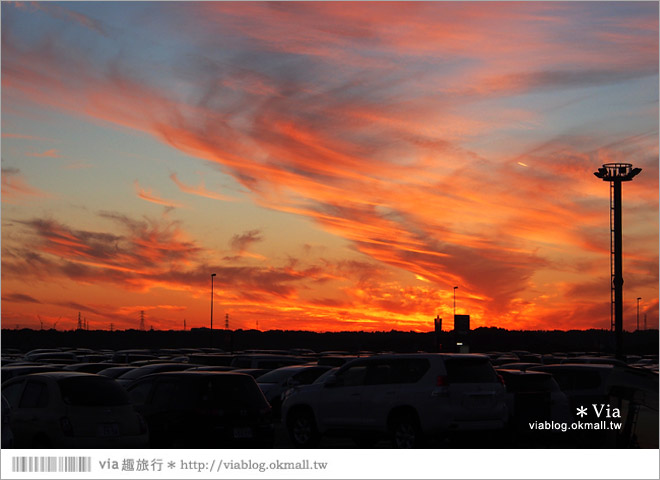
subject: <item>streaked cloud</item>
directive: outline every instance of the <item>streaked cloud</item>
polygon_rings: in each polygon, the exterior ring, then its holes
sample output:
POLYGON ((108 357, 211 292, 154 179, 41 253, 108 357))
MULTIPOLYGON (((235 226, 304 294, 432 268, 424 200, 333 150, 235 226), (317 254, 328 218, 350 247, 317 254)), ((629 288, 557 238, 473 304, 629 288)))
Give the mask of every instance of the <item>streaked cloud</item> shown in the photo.
POLYGON ((136 179, 134 183, 135 189, 138 197, 149 202, 168 207, 173 208, 178 208, 182 207, 182 204, 161 198, 150 190, 144 190, 139 184, 136 179))
POLYGON ((51 195, 47 193, 29 185, 24 178, 20 170, 16 168, 7 167, 2 169, 2 199, 3 203, 15 204, 25 200, 33 200, 41 198, 46 198, 51 195))
POLYGON ((28 156, 42 158, 60 158, 61 156, 57 151, 56 149, 50 149, 40 153, 27 153, 26 155, 28 156))
MULTIPOLYGON (((450 287, 460 285, 462 308, 473 315, 475 325, 544 326, 560 315, 562 325, 608 326, 609 287, 598 293, 602 260, 609 256, 608 189, 591 174, 602 163, 627 160, 644 169, 629 190, 630 230, 638 242, 630 252, 630 285, 638 285, 649 297, 658 278, 642 279, 657 262, 658 164, 657 75, 658 71, 657 6, 643 3, 515 2, 474 4, 459 2, 360 2, 347 5, 328 2, 204 2, 145 5, 143 19, 153 18, 138 35, 127 28, 126 40, 107 36, 110 26, 70 5, 31 6, 58 20, 58 26, 26 39, 14 24, 3 19, 3 105, 62 113, 159 143, 177 156, 166 167, 159 163, 146 188, 134 181, 136 197, 165 207, 182 222, 135 220, 143 212, 105 215, 122 228, 120 234, 23 214, 22 223, 37 246, 31 254, 12 245, 2 260, 13 273, 34 264, 80 283, 90 282, 99 268, 115 287, 152 292, 158 287, 197 294, 213 268, 224 298, 243 314, 314 327, 333 321, 333 328, 386 325, 419 326, 439 312, 447 317, 450 287), (316 257, 297 244, 277 245, 261 226, 269 212, 287 215, 343 241, 351 257, 366 260, 353 269, 348 259, 316 257), (166 173, 180 192, 216 200, 217 214, 232 221, 222 224, 222 243, 208 229, 193 236, 182 227, 198 224, 193 209, 165 197, 168 186, 159 179, 166 173), (246 226, 236 198, 206 188, 232 181, 259 212, 246 226), (191 181, 201 160, 227 182, 191 181), (79 27, 101 33, 82 48, 74 41, 79 27)), ((12 173, 16 195, 22 190, 16 173, 12 173)), ((59 156, 55 148, 33 156, 59 156)), ((165 306, 169 302, 133 302, 165 306)))
POLYGON ((179 179, 176 173, 171 173, 170 178, 177 186, 182 192, 200 196, 212 199, 224 201, 232 201, 236 200, 233 197, 210 191, 205 188, 203 180, 199 185, 195 186, 191 186, 183 183, 179 179))

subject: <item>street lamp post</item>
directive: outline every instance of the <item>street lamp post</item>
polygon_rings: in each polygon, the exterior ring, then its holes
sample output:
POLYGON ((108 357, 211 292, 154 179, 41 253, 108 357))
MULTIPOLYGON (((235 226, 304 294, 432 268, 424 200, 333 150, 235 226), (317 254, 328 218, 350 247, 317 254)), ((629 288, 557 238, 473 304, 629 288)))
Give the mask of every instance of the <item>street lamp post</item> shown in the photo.
POLYGON ((211 347, 213 347, 213 299, 214 301, 213 292, 213 281, 216 274, 212 272, 211 277, 211 299, 210 320, 211 340, 211 347))
POLYGON ((454 318, 456 315, 456 289, 458 289, 458 286, 454 286, 453 289, 453 303, 454 303, 453 307, 454 313, 454 318))
POLYGON ((639 331, 639 303, 641 299, 641 297, 637 297, 637 331, 639 331))
POLYGON ((615 353, 617 359, 623 360, 623 284, 622 239, 622 182, 628 182, 641 172, 641 168, 634 168, 630 163, 606 163, 593 174, 599 178, 610 183, 610 247, 611 255, 610 259, 611 281, 611 316, 613 320, 610 324, 614 327, 615 337, 615 353))

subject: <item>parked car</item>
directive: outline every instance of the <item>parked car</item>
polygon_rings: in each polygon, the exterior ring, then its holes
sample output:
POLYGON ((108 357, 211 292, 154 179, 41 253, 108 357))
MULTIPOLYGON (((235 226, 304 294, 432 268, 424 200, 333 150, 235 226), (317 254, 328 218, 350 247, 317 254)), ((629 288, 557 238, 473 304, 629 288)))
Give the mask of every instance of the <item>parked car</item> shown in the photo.
POLYGON ((622 429, 615 431, 586 431, 577 436, 576 442, 581 446, 614 448, 618 447, 641 446, 645 448, 658 448, 658 375, 650 370, 610 364, 571 364, 563 363, 530 368, 530 370, 547 372, 552 374, 562 390, 567 396, 574 419, 591 422, 603 419, 603 409, 619 408, 621 416, 613 419, 622 422, 622 429), (578 408, 586 408, 586 417, 575 418, 578 408), (596 408, 601 408, 601 413, 596 412, 596 408))
POLYGON ((563 364, 567 363, 574 364, 599 364, 621 366, 627 366, 626 362, 617 359, 612 357, 583 356, 576 357, 572 357, 564 359, 559 363, 563 364))
POLYGON ((145 448, 148 444, 148 432, 146 424, 130 403, 126 392, 112 379, 98 375, 76 372, 45 372, 16 377, 2 384, 2 392, 11 407, 11 417, 10 424, 16 448, 145 448))
POLYGON ((87 373, 97 373, 105 369, 115 366, 120 366, 119 364, 109 363, 102 363, 89 362, 85 363, 78 363, 67 365, 62 368, 63 371, 75 371, 87 373))
POLYGON ((136 380, 144 376, 155 373, 171 371, 183 371, 195 366, 185 363, 156 363, 142 366, 128 371, 115 378, 117 382, 124 387, 126 387, 136 380))
POLYGON ((24 356, 27 361, 38 363, 63 364, 70 364, 77 363, 78 359, 76 355, 71 352, 58 351, 56 352, 47 352, 29 353, 24 356))
POLYGON ((551 373, 564 393, 568 396, 571 409, 574 413, 578 407, 609 403, 611 391, 614 386, 655 391, 657 396, 658 386, 658 377, 649 371, 626 366, 621 366, 609 364, 578 364, 563 363, 532 367, 527 370, 551 373))
POLYGON ((273 370, 269 368, 236 368, 230 371, 236 373, 240 373, 249 375, 255 379, 273 370))
POLYGON ((503 377, 507 392, 506 398, 510 421, 509 425, 514 441, 523 442, 527 446, 538 446, 545 443, 557 436, 557 432, 542 431, 530 429, 529 424, 535 422, 570 422, 572 417, 567 396, 561 389, 551 374, 543 372, 514 370, 504 369, 495 370, 503 377))
POLYGON ((243 354, 234 356, 230 364, 232 366, 238 369, 265 369, 272 370, 283 366, 292 365, 303 364, 308 362, 308 359, 298 357, 289 355, 263 354, 243 354))
POLYGON ((509 363, 503 364, 499 366, 495 366, 496 369, 501 369, 514 370, 525 371, 532 367, 540 366, 540 363, 519 362, 514 363, 509 363))
POLYGON ((15 377, 28 374, 56 371, 60 371, 62 369, 62 365, 47 364, 43 365, 27 364, 20 365, 9 365, 1 367, 0 371, 1 379, 3 383, 8 380, 15 377))
POLYGON ((275 415, 279 415, 281 407, 283 393, 289 388, 300 385, 305 385, 313 383, 320 375, 333 368, 329 366, 311 365, 300 365, 283 367, 273 370, 258 377, 256 379, 258 385, 273 408, 275 415))
POLYGON ((152 448, 213 448, 218 447, 241 448, 246 446, 259 447, 272 447, 274 437, 271 408, 253 378, 248 375, 228 372, 186 371, 153 374, 140 379, 128 387, 129 396, 138 411, 145 417, 150 429, 152 448))
POLYGON ((323 382, 300 387, 287 395, 282 406, 282 418, 293 444, 298 447, 310 448, 318 444, 321 436, 328 434, 350 434, 360 446, 370 446, 382 436, 389 435, 394 446, 398 448, 419 447, 428 436, 464 430, 486 430, 501 429, 507 424, 507 411, 504 386, 492 367, 487 356, 460 354, 386 354, 357 359, 345 364, 323 382))
POLYGON ((113 353, 111 359, 112 363, 119 363, 126 364, 131 363, 136 361, 155 360, 157 359, 157 356, 152 353, 148 350, 142 349, 130 349, 128 350, 121 350, 113 353))
POLYGON ((139 367, 130 365, 126 366, 114 366, 107 367, 97 373, 104 376, 115 379, 124 374, 139 367))
POLYGON ((325 355, 319 357, 317 361, 317 365, 325 365, 333 367, 338 367, 348 362, 359 357, 353 355, 325 355))
POLYGON ((14 448, 14 438, 10 423, 11 419, 11 408, 6 398, 2 394, 1 399, 1 423, 2 421, 1 440, 0 446, 2 449, 9 448, 14 448))
POLYGON ((226 354, 222 353, 195 353, 188 355, 190 363, 209 366, 230 366, 231 363, 235 355, 226 354))

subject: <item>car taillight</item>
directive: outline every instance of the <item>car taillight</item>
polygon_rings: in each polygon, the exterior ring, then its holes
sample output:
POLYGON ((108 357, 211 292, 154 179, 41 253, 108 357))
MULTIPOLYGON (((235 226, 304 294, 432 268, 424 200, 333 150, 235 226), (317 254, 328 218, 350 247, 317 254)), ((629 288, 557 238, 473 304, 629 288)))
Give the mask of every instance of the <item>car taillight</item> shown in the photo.
POLYGON ((60 419, 60 426, 65 436, 73 436, 73 427, 68 417, 63 417, 61 418, 60 419))
POLYGON ((448 376, 439 375, 438 377, 437 375, 436 386, 440 387, 447 386, 449 385, 449 381, 448 376))
POLYGON ((503 376, 499 374, 497 374, 497 376, 501 384, 506 387, 506 384, 503 376))

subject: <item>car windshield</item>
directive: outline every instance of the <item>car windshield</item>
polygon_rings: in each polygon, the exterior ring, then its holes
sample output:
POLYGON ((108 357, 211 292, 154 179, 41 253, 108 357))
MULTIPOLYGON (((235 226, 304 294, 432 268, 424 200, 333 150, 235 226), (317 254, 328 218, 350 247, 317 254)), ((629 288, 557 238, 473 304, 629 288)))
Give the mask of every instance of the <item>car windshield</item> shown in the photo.
POLYGON ((90 376, 72 377, 61 379, 58 383, 64 403, 76 406, 116 406, 129 404, 129 399, 127 394, 121 386, 112 379, 106 377, 90 376))
POLYGON ((297 370, 285 369, 277 369, 260 376, 256 379, 258 383, 278 383, 285 380, 294 374, 297 370))
POLYGON ((339 368, 338 366, 327 371, 322 374, 313 382, 311 382, 315 384, 318 383, 324 383, 327 378, 331 375, 335 374, 339 368))
POLYGON ((487 359, 476 357, 449 358, 446 362, 446 366, 450 383, 497 382, 498 380, 494 370, 487 359))
POLYGON ((242 375, 233 375, 229 374, 206 380, 201 384, 202 403, 222 408, 235 408, 238 406, 242 406, 250 408, 263 408, 267 403, 255 381, 250 377, 242 375))

